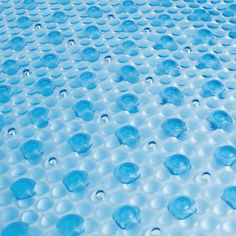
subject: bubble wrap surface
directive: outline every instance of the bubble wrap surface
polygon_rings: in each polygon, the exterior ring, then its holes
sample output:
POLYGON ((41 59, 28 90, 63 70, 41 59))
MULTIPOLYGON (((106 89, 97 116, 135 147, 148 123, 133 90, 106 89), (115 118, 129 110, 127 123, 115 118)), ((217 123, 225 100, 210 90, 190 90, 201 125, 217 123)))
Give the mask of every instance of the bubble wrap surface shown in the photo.
POLYGON ((236 105, 236 3, 231 0, 42 0, 0 0, 0 191, 0 236, 101 236, 209 236, 236 235, 236 136, 235 131, 236 105))

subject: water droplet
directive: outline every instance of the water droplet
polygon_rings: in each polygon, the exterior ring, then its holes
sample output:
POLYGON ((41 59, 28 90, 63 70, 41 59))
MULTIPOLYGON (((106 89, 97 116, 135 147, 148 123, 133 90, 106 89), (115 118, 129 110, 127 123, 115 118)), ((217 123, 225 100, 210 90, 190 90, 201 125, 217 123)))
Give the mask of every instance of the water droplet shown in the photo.
POLYGON ((192 105, 195 107, 199 107, 200 103, 198 99, 193 99, 192 101, 192 105))
POLYGON ((23 72, 24 77, 25 76, 29 76, 31 72, 30 71, 29 69, 24 69, 23 72))
POLYGON ((68 90, 64 89, 59 92, 60 96, 64 98, 65 97, 67 96, 67 91, 68 90))
POLYGON ((8 136, 15 136, 16 132, 16 129, 14 128, 10 128, 10 130, 9 128, 7 132, 8 136))
POLYGON ((150 33, 151 31, 152 30, 148 27, 144 28, 144 30, 145 33, 150 33))
POLYGON ((108 19, 112 20, 113 19, 116 17, 112 14, 109 14, 108 17, 108 19))
POLYGON ((68 44, 72 46, 75 45, 75 40, 74 39, 70 39, 69 41, 68 39, 68 44))
POLYGON ((157 145, 155 141, 150 141, 148 144, 148 149, 149 151, 153 151, 157 149, 156 148, 157 145))
POLYGON ((148 77, 147 76, 146 81, 148 84, 152 84, 153 82, 153 78, 152 77, 148 77))
POLYGON ((96 199, 102 201, 100 200, 104 200, 105 196, 105 192, 102 190, 98 190, 96 193, 96 199))
POLYGON ((111 62, 112 61, 112 57, 109 55, 105 57, 105 61, 107 62, 111 62))
POLYGON ((185 52, 189 53, 193 51, 192 50, 191 47, 188 46, 184 48, 184 52, 185 52))
POLYGON ((205 172, 201 174, 203 175, 201 177, 203 182, 208 183, 209 183, 211 178, 211 174, 209 172, 205 172))
POLYGON ((49 167, 55 167, 57 165, 58 161, 56 157, 51 157, 50 159, 49 157, 48 163, 49 167))
POLYGON ((161 231, 160 228, 156 227, 152 229, 151 232, 151 236, 160 236, 161 235, 161 231))
POLYGON ((103 114, 101 115, 101 119, 104 123, 108 123, 109 119, 110 119, 108 114, 103 114))
POLYGON ((35 27, 38 31, 39 30, 42 28, 42 25, 40 24, 36 24, 35 27))

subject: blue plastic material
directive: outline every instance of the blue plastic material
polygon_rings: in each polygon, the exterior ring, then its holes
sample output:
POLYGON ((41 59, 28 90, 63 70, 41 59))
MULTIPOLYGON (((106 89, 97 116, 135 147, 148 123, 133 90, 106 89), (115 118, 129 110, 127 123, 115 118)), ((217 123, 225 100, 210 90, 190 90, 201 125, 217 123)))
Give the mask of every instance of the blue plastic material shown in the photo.
POLYGON ((115 210, 115 211, 113 214, 113 219, 118 226, 122 229, 124 230, 126 229, 130 229, 136 226, 141 223, 141 220, 140 209, 135 206, 129 205, 125 205, 121 207, 115 210))
POLYGON ((184 220, 188 218, 197 212, 197 208, 196 207, 195 202, 192 198, 185 196, 179 196, 170 200, 170 201, 168 204, 168 209, 171 214, 176 218, 179 220, 184 220))
POLYGON ((59 232, 62 236, 78 236, 82 235, 85 230, 84 225, 84 220, 81 216, 74 214, 69 214, 60 218, 57 223, 56 226, 59 232))
POLYGON ((166 161, 164 163, 165 166, 172 175, 182 175, 187 173, 191 169, 191 165, 190 160, 185 156, 180 154, 176 154, 168 157, 166 161))
POLYGON ((139 179, 141 175, 139 169, 139 168, 136 164, 128 162, 124 162, 126 163, 123 163, 114 170, 114 174, 120 182, 126 184, 130 184, 135 182, 139 179))
POLYGON ((10 188, 13 195, 17 200, 22 200, 33 197, 36 193, 35 188, 36 182, 34 180, 27 178, 22 178, 17 180, 13 183, 12 184, 10 188))
POLYGON ((70 192, 74 192, 78 193, 86 189, 86 188, 89 184, 88 174, 87 173, 83 171, 76 170, 69 173, 63 178, 63 182, 66 187, 70 192))

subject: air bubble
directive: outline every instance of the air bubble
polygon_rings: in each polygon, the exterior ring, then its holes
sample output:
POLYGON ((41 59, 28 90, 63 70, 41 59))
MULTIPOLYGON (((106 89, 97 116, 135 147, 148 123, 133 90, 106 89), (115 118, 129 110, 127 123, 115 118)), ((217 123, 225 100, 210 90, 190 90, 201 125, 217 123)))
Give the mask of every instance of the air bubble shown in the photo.
POLYGON ((208 183, 209 183, 211 178, 211 174, 209 172, 206 172, 202 173, 202 174, 201 178, 203 182, 208 183))
POLYGON ((26 76, 26 77, 30 75, 30 70, 28 69, 24 69, 23 71, 23 75, 26 76))
POLYGON ((101 117, 102 122, 104 123, 108 123, 110 118, 108 114, 102 114, 101 117))
POLYGON ((193 99, 192 101, 192 105, 195 107, 199 107, 200 103, 201 102, 197 99, 193 99))
POLYGON ((67 96, 67 90, 65 89, 61 90, 59 93, 60 97, 64 97, 63 98, 67 96))
POLYGON ((16 129, 14 128, 10 128, 9 130, 8 128, 7 135, 10 136, 15 136, 16 132, 16 129))
POLYGON ((109 55, 104 58, 106 62, 111 62, 112 61, 112 57, 109 55))
POLYGON ((68 44, 72 46, 75 45, 75 40, 71 39, 69 41, 68 39, 68 44))
POLYGON ((152 77, 148 77, 147 76, 146 81, 148 84, 152 84, 153 82, 153 78, 152 77))
POLYGON ((156 227, 152 229, 151 232, 151 236, 160 236, 161 235, 161 231, 160 228, 156 227))
POLYGON ((51 157, 50 159, 49 157, 48 163, 49 167, 55 167, 57 165, 58 161, 56 157, 51 157))
POLYGON ((42 28, 42 25, 40 24, 36 24, 35 27, 38 31, 39 30, 42 28))
POLYGON ((106 17, 109 17, 107 18, 111 20, 115 18, 116 17, 112 14, 110 14, 106 17))
POLYGON ((145 33, 150 33, 151 31, 152 30, 148 27, 144 28, 144 30, 145 33))
POLYGON ((152 141, 148 142, 148 150, 151 151, 155 151, 157 147, 157 145, 155 141, 152 141))
POLYGON ((184 52, 185 52, 189 53, 193 51, 192 50, 191 47, 188 46, 184 48, 184 52))
POLYGON ((104 200, 105 196, 105 192, 102 190, 98 190, 96 193, 96 199, 100 201, 103 200, 104 200))

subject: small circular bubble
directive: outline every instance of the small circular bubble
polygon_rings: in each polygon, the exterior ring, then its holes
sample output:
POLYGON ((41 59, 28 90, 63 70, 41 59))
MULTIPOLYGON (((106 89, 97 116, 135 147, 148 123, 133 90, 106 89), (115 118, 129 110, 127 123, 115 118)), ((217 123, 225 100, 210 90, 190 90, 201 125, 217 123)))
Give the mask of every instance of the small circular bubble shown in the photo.
POLYGON ((149 142, 148 143, 148 149, 149 151, 153 151, 156 150, 157 146, 156 142, 155 141, 151 141, 149 142))
POLYGON ((106 62, 111 62, 112 61, 112 57, 109 55, 104 58, 106 62))
POLYGON ((152 30, 148 27, 144 28, 144 30, 145 33, 150 33, 151 31, 152 30))
POLYGON ((56 157, 51 157, 48 159, 48 163, 49 167, 55 167, 57 165, 58 161, 56 157))
POLYGON ((110 118, 109 119, 109 115, 107 114, 102 114, 101 117, 102 122, 104 123, 108 123, 110 118))
POLYGON ((60 97, 64 97, 63 98, 67 96, 67 90, 66 89, 62 89, 59 93, 60 97))
POLYGON ((199 107, 200 103, 201 102, 197 99, 193 99, 192 101, 192 105, 195 107, 199 107))
POLYGON ((160 236, 161 235, 161 231, 160 228, 156 227, 152 229, 151 232, 151 236, 160 236))
POLYGON ((23 71, 23 75, 26 76, 26 77, 30 75, 30 70, 28 69, 24 69, 23 71))
POLYGON ((115 18, 116 17, 112 14, 110 14, 106 17, 109 17, 107 18, 111 20, 115 18))
POLYGON ((39 30, 42 28, 42 25, 40 24, 36 24, 35 27, 38 31, 39 30))
POLYGON ((184 52, 188 53, 192 52, 192 51, 191 47, 187 46, 184 48, 184 52))
POLYGON ((105 192, 102 190, 98 190, 96 193, 96 199, 100 201, 103 200, 104 200, 105 196, 105 192))
POLYGON ((208 172, 203 172, 201 176, 202 182, 209 183, 211 179, 211 174, 208 172))
POLYGON ((10 128, 9 130, 8 128, 7 135, 10 136, 15 136, 16 134, 16 129, 14 128, 10 128))
POLYGON ((72 45, 71 46, 75 45, 75 40, 74 39, 70 39, 69 41, 68 39, 68 45, 72 45))
POLYGON ((153 82, 153 77, 148 77, 147 76, 146 81, 148 84, 152 84, 153 82))

